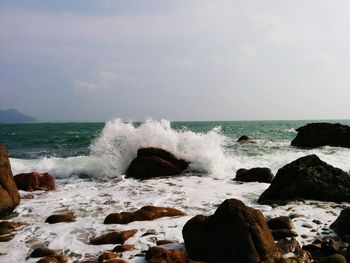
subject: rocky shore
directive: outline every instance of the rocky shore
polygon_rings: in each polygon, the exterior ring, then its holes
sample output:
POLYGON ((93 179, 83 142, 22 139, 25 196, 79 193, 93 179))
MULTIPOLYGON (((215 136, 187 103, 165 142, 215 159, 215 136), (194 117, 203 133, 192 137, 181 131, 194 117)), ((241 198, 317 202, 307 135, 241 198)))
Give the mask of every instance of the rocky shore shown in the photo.
MULTIPOLYGON (((145 187, 137 190, 136 184, 120 186, 121 197, 125 188, 129 188, 128 204, 123 207, 131 207, 125 211, 117 209, 119 203, 112 198, 105 199, 100 205, 102 211, 89 211, 89 215, 81 216, 82 212, 78 210, 59 209, 45 218, 40 224, 45 231, 55 231, 55 226, 67 226, 74 224, 89 224, 88 220, 99 221, 97 229, 73 230, 85 247, 95 247, 98 253, 84 253, 67 250, 52 249, 38 238, 28 237, 24 241, 30 248, 26 256, 28 262, 52 263, 79 262, 122 262, 181 263, 190 262, 227 263, 235 262, 240 263, 287 263, 316 262, 325 263, 350 262, 350 211, 348 207, 350 200, 350 174, 326 163, 317 156, 312 154, 299 158, 280 168, 274 176, 268 167, 260 167, 238 170, 236 175, 221 191, 220 199, 207 204, 211 211, 204 208, 195 215, 186 213, 192 202, 186 202, 188 206, 177 207, 176 203, 181 203, 173 193, 182 189, 175 184, 186 185, 186 170, 190 162, 179 158, 164 149, 150 147, 139 149, 136 157, 130 164, 125 173, 129 180, 145 187), (162 198, 154 205, 138 206, 133 201, 142 199, 142 192, 153 191, 149 186, 160 182, 169 186, 169 194, 166 190, 158 195, 173 199, 173 207, 162 205, 162 198), (251 205, 233 197, 226 191, 231 187, 230 183, 236 185, 253 184, 260 192, 251 205), (331 214, 332 221, 316 215, 306 222, 305 215, 294 211, 303 211, 307 205, 331 214), (328 207, 333 207, 341 213, 336 214, 331 210, 327 211, 328 207), (156 223, 159 230, 151 229, 156 223), (109 209, 115 211, 104 213, 109 209)), ((13 176, 6 148, 0 145, 0 238, 0 242, 7 243, 31 226, 32 222, 27 222, 25 217, 18 217, 13 212, 19 204, 21 195, 22 202, 29 202, 43 195, 50 197, 50 192, 66 190, 55 190, 69 186, 57 186, 55 177, 43 171, 31 171, 13 176)), ((323 139, 323 145, 340 146, 324 138, 338 133, 326 124, 298 128, 299 133, 304 133, 314 127, 323 139)), ((210 189, 205 189, 205 183, 193 176, 187 180, 197 181, 198 189, 193 189, 191 193, 210 194, 210 189)), ((348 134, 344 133, 342 146, 347 147, 348 134)), ((295 139, 291 144, 295 146, 305 139, 295 139)), ((343 126, 335 125, 334 129, 348 131, 343 126)), ((86 200, 86 207, 95 200, 86 200)), ((241 196, 249 196, 249 189, 241 196)), ((321 144, 304 144, 309 147, 321 144)), ((106 185, 119 182, 102 182, 106 185)), ((80 194, 71 189, 70 194, 80 194)), ((102 191, 99 196, 110 194, 102 191)), ((254 139, 250 138, 247 142, 251 143, 254 139)), ((65 242, 65 237, 56 237, 61 239, 65 242)), ((248 140, 239 140, 241 143, 248 140)), ((255 197, 256 193, 250 193, 255 197)))

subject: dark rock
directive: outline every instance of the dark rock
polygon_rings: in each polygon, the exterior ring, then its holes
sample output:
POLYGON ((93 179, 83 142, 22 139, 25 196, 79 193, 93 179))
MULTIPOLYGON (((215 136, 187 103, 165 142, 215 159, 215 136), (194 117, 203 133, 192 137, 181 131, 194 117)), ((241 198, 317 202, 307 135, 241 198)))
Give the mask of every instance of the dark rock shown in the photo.
POLYGON ((237 170, 235 181, 251 182, 270 183, 272 182, 274 176, 269 168, 253 168, 248 170, 246 169, 241 169, 237 170))
POLYGON ((301 248, 299 242, 294 238, 293 238, 289 240, 279 240, 277 244, 282 253, 282 254, 286 254, 291 252, 292 253, 298 254, 300 252, 301 248))
POLYGON ((18 222, 3 221, 1 222, 0 223, 0 242, 7 242, 14 238, 14 232, 19 228, 20 228, 26 224, 18 222))
POLYGON ((267 223, 268 227, 272 230, 283 229, 293 229, 294 227, 294 226, 290 218, 286 216, 278 216, 280 217, 273 218, 268 220, 267 223))
POLYGON ((183 216, 186 214, 181 211, 173 208, 161 207, 149 206, 145 206, 140 209, 134 212, 128 212, 114 213, 110 214, 105 218, 104 223, 107 224, 127 224, 134 221, 145 221, 152 220, 163 217, 183 216))
POLYGON ((327 239, 329 240, 324 240, 321 244, 321 250, 324 254, 329 255, 337 253, 340 251, 340 246, 338 242, 332 239, 327 239))
POLYGON ((271 233, 275 240, 285 239, 286 238, 291 237, 295 237, 299 235, 294 231, 290 229, 278 229, 276 230, 272 230, 271 233))
POLYGON ((278 203, 279 200, 290 200, 299 198, 338 202, 346 201, 350 201, 350 174, 349 174, 322 161, 315 155, 307 155, 309 156, 302 157, 279 169, 269 188, 263 192, 258 201, 260 203, 264 203, 267 201, 270 203, 278 203))
POLYGON ((0 144, 0 216, 4 215, 12 211, 19 204, 20 200, 20 196, 17 187, 13 178, 11 167, 8 157, 8 153, 6 147, 0 144))
POLYGON ((350 235, 350 223, 349 225, 350 219, 350 208, 347 208, 343 209, 338 217, 330 226, 330 228, 334 230, 339 236, 350 235))
POLYGON ((54 214, 49 216, 45 221, 45 223, 53 224, 57 223, 66 222, 75 222, 76 217, 75 217, 74 213, 67 213, 63 214, 54 214))
POLYGON ((256 143, 254 139, 253 138, 246 135, 241 135, 243 136, 240 136, 238 140, 237 141, 237 142, 244 143, 256 143))
POLYGON ((156 243, 157 246, 162 246, 163 245, 176 243, 176 241, 170 240, 157 240, 156 243))
POLYGON ((124 242, 135 235, 137 231, 136 229, 132 229, 134 230, 130 230, 119 232, 111 232, 98 237, 94 238, 89 242, 94 245, 113 244, 124 244, 124 242))
POLYGON ((103 262, 108 261, 114 259, 119 258, 119 254, 117 253, 108 251, 103 253, 99 256, 97 261, 99 262, 103 262))
POLYGON ((233 262, 237 263, 264 262, 273 262, 274 258, 281 256, 266 223, 263 214, 259 211, 244 205, 241 201, 234 199, 227 199, 217 209, 211 217, 197 216, 188 221, 185 225, 182 231, 187 252, 190 258, 195 261, 216 262, 233 262))
POLYGON ((157 177, 169 176, 181 174, 188 166, 188 162, 182 159, 178 159, 170 153, 162 149, 150 147, 148 148, 142 148, 138 150, 138 154, 136 158, 131 162, 126 172, 126 177, 131 177, 139 179, 147 179, 157 177))
POLYGON ((14 179, 19 190, 27 191, 31 191, 44 190, 44 191, 55 190, 55 180, 54 176, 53 176, 48 173, 41 173, 34 172, 30 173, 25 173, 19 174, 14 176, 14 179))
POLYGON ((30 257, 34 258, 41 257, 46 257, 54 255, 58 254, 57 253, 57 251, 44 247, 41 247, 34 249, 30 255, 30 257))
POLYGON ((150 263, 185 263, 189 262, 189 260, 186 253, 182 250, 176 249, 166 249, 159 247, 152 247, 146 252, 145 259, 150 263))
POLYGON ((68 258, 66 256, 62 255, 54 255, 40 259, 37 263, 66 263, 68 262, 68 258))
POLYGON ((296 137, 292 140, 291 145, 294 146, 306 148, 311 148, 329 145, 327 146, 343 147, 350 148, 350 126, 344 125, 338 123, 334 124, 328 123, 311 123, 297 129, 296 130, 298 133, 296 137))
POLYGON ((128 244, 124 244, 120 245, 116 245, 118 246, 114 247, 113 252, 121 253, 127 251, 131 251, 135 250, 135 249, 134 245, 128 244))
POLYGON ((325 257, 319 262, 321 263, 347 263, 347 261, 345 257, 339 254, 332 254, 332 255, 325 257))

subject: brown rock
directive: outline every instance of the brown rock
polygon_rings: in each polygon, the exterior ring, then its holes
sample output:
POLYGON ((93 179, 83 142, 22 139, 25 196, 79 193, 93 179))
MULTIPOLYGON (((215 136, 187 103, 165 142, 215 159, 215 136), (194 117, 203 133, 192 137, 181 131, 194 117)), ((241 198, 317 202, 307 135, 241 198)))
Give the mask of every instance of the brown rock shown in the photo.
POLYGON ((45 223, 53 224, 57 223, 66 222, 75 222, 76 217, 75 217, 74 213, 67 213, 63 214, 54 214, 49 216, 45 221, 45 223))
POLYGON ((189 262, 189 260, 186 254, 183 250, 173 249, 166 249, 159 247, 151 247, 146 253, 145 257, 146 259, 150 263, 185 263, 189 262))
POLYGON ((347 261, 345 257, 339 254, 332 254, 332 255, 325 257, 319 262, 321 263, 347 263, 347 261))
POLYGON ((294 238, 293 238, 289 240, 280 240, 277 244, 282 253, 282 254, 286 254, 291 252, 297 254, 300 252, 301 248, 299 242, 294 238))
POLYGON ((34 249, 30 255, 30 257, 34 258, 41 257, 47 257, 57 254, 57 251, 44 247, 41 247, 34 249))
POLYGON ((120 245, 116 245, 118 246, 114 247, 113 252, 121 253, 127 251, 131 251, 135 250, 135 249, 134 245, 128 244, 124 244, 120 245))
POLYGON ((272 230, 271 233, 275 240, 285 239, 286 238, 291 237, 295 237, 299 235, 294 231, 290 229, 278 229, 276 230, 272 230))
POLYGON ((152 220, 163 217, 182 216, 186 214, 181 211, 173 208, 160 207, 150 206, 145 206, 140 209, 134 212, 129 212, 113 213, 107 216, 104 221, 105 224, 127 224, 134 221, 145 221, 152 220))
POLYGON ((237 142, 244 143, 256 143, 253 138, 250 137, 246 135, 242 135, 237 141, 237 142))
POLYGON ((0 144, 0 216, 12 211, 19 204, 20 200, 20 196, 12 174, 11 167, 8 157, 8 153, 6 147, 0 144))
POLYGON ((55 178, 51 175, 48 173, 41 173, 33 172, 31 173, 25 173, 19 174, 14 177, 18 189, 25 191, 32 191, 43 190, 47 191, 51 190, 55 190, 55 178))
POLYGON ((189 256, 192 260, 209 262, 227 262, 244 263, 273 262, 275 257, 280 257, 279 251, 269 230, 262 213, 255 209, 245 206, 241 201, 234 199, 228 199, 221 204, 213 215, 207 218, 204 216, 196 216, 186 223, 182 231, 187 252, 189 256))
POLYGON ((1 222, 0 223, 0 242, 7 242, 11 240, 14 236, 14 231, 19 228, 25 225, 24 223, 7 221, 3 221, 1 222))
POLYGON ((119 232, 111 232, 98 237, 94 238, 89 242, 94 245, 113 244, 124 244, 125 241, 132 237, 136 234, 137 230, 133 229, 134 230, 130 230, 119 232))
POLYGON ((40 259, 37 263, 66 263, 68 262, 68 258, 66 256, 62 255, 54 255, 40 259))
POLYGON ((272 230, 283 229, 293 229, 294 227, 294 226, 290 218, 286 216, 280 216, 268 220, 267 223, 268 227, 272 230))
POLYGON ((247 169, 241 169, 237 170, 236 177, 234 180, 238 181, 247 182, 251 182, 270 183, 272 182, 274 176, 269 168, 264 167, 260 168, 261 167, 255 167, 257 168, 247 169))
POLYGON ((108 261, 109 263, 109 260, 119 258, 119 254, 114 252, 106 251, 108 252, 105 252, 98 257, 98 262, 106 262, 108 261))
POLYGON ((156 243, 157 246, 162 246, 163 245, 176 243, 176 241, 168 240, 157 240, 156 243))

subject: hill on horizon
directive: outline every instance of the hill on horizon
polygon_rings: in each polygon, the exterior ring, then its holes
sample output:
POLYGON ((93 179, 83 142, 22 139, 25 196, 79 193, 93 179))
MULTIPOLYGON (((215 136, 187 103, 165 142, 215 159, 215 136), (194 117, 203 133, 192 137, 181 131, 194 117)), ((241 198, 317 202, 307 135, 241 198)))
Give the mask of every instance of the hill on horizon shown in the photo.
POLYGON ((37 119, 33 117, 20 112, 15 109, 9 109, 5 110, 0 110, 0 123, 31 123, 38 122, 38 120, 37 119))

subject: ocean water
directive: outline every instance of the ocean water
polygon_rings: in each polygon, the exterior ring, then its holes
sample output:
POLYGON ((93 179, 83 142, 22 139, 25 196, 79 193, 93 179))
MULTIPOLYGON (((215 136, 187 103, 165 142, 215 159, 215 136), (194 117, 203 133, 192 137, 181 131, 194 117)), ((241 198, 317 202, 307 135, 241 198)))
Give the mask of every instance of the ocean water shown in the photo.
MULTIPOLYGON (((232 180, 238 168, 270 167, 274 173, 286 164, 302 156, 315 153, 323 160, 346 171, 350 170, 350 149, 331 147, 323 147, 307 150, 290 146, 290 142, 296 135, 295 129, 312 121, 236 121, 214 122, 170 122, 166 120, 148 120, 142 123, 130 123, 118 119, 105 123, 54 123, 32 124, 0 124, 0 144, 4 144, 8 147, 13 174, 36 171, 50 173, 56 177, 57 190, 50 192, 33 192, 34 199, 23 199, 9 220, 24 222, 28 225, 18 231, 14 239, 9 242, 0 244, 0 262, 34 262, 38 261, 27 257, 34 248, 43 245, 59 250, 69 256, 71 262, 95 256, 102 252, 113 248, 113 245, 94 246, 89 244, 90 237, 113 230, 139 229, 138 233, 127 242, 135 245, 137 250, 124 253, 123 258, 130 262, 145 262, 144 258, 135 255, 151 246, 155 245, 156 240, 167 239, 182 243, 181 228, 195 214, 212 214, 220 203, 227 198, 237 198, 249 205, 259 209, 268 217, 280 215, 299 214, 293 221, 299 235, 298 240, 304 244, 311 242, 316 236, 334 235, 333 231, 324 231, 347 204, 337 204, 329 202, 301 201, 277 208, 258 204, 256 200, 269 185, 261 183, 240 183, 232 180), (167 150, 179 157, 190 161, 190 168, 185 175, 172 178, 153 179, 142 181, 124 178, 124 173, 128 165, 135 156, 138 148, 147 146, 159 147, 167 150), (109 213, 135 210, 145 205, 167 206, 177 208, 186 212, 188 216, 177 218, 164 218, 149 222, 134 222, 127 225, 103 225, 103 220, 109 213), (43 223, 48 215, 64 211, 73 211, 77 217, 77 222, 51 225, 43 223), (243 134, 253 137, 257 143, 243 144, 235 142, 243 134), (154 230, 155 235, 141 236, 149 230, 154 230), (319 219, 323 224, 317 225, 311 221, 319 219), (311 231, 310 224, 315 231, 311 231)), ((328 121, 337 122, 350 125, 350 120, 328 121)), ((29 194, 21 191, 22 196, 29 194)))

